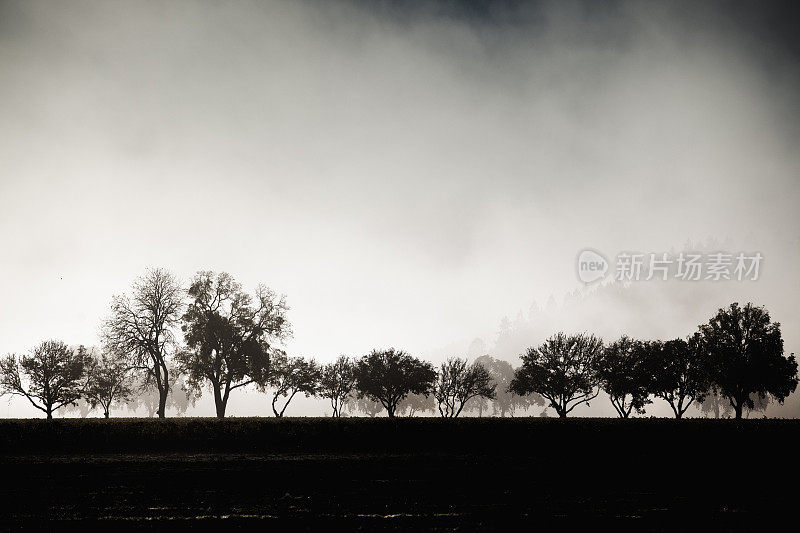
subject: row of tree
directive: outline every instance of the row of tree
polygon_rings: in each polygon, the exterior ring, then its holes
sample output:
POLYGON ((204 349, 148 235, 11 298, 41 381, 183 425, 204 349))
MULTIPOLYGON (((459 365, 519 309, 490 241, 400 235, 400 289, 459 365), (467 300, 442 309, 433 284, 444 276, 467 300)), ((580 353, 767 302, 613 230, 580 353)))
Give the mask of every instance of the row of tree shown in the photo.
POLYGON ((677 339, 666 341, 641 341, 624 337, 607 345, 593 335, 555 335, 536 348, 528 349, 510 387, 517 394, 537 393, 543 396, 560 417, 564 417, 576 407, 597 397, 601 389, 606 392, 619 416, 627 419, 633 411, 642 413, 653 397, 665 400, 670 406, 676 418, 681 418, 694 402, 702 403, 709 397, 727 402, 733 410, 736 418, 741 418, 743 411, 764 405, 772 399, 780 403, 797 388, 798 369, 794 354, 785 358, 779 323, 771 321, 769 314, 764 308, 749 303, 742 307, 735 303, 721 310, 688 339, 677 339))
POLYGON ((779 323, 772 323, 766 309, 749 304, 722 309, 687 340, 641 341, 624 337, 607 345, 592 334, 557 334, 522 355, 522 366, 514 371, 510 364, 484 355, 471 362, 453 357, 438 368, 397 349, 375 350, 358 360, 343 356, 326 366, 302 357, 290 357, 278 346, 291 334, 286 299, 261 285, 250 295, 228 273, 198 272, 186 290, 164 269, 152 269, 134 283, 131 294, 113 297, 110 314, 102 326, 102 345, 100 349, 72 348, 59 341, 45 341, 22 357, 12 354, 0 360, 0 385, 3 393, 23 396, 51 419, 54 411, 82 400, 109 415, 111 407, 154 392, 158 397, 156 413, 164 418, 170 393, 180 380, 188 395, 196 397, 209 388, 213 393, 217 417, 224 417, 231 392, 251 384, 271 394, 271 411, 280 418, 296 394, 329 399, 334 418, 355 405, 371 415, 380 407, 392 418, 398 413, 436 409, 442 417, 457 417, 467 408, 483 413, 491 399, 495 414, 513 413, 516 408, 546 404, 562 417, 606 391, 620 418, 643 412, 654 397, 665 400, 679 419, 693 403, 728 402, 738 419, 742 412, 773 399, 781 402, 796 389, 798 382, 795 356, 784 357, 779 323))

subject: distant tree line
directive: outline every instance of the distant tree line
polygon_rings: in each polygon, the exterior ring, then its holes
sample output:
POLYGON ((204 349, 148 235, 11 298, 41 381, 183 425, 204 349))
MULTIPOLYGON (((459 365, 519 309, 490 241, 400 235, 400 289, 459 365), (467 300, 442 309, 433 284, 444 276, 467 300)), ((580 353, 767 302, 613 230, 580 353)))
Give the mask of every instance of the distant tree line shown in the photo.
POLYGON ((438 367, 393 348, 373 351, 358 359, 343 356, 324 366, 312 359, 289 355, 279 347, 291 334, 286 298, 261 285, 249 294, 228 273, 198 272, 186 289, 165 269, 150 269, 134 283, 128 295, 113 296, 109 315, 102 323, 101 348, 71 347, 58 340, 44 341, 25 355, 10 354, 0 360, 0 385, 4 394, 23 396, 50 419, 56 410, 80 404, 101 409, 108 418, 112 407, 145 405, 151 415, 164 417, 171 398, 185 396, 171 403, 183 410, 205 391, 212 391, 217 417, 224 418, 231 392, 251 384, 268 395, 273 416, 282 417, 297 394, 328 399, 334 418, 356 410, 373 417, 383 411, 390 417, 428 412, 455 419, 465 410, 485 414, 506 416, 531 406, 550 406, 560 418, 605 391, 620 418, 642 413, 655 397, 667 402, 678 419, 694 404, 719 416, 732 410, 739 419, 744 411, 763 407, 772 400, 782 403, 798 384, 797 363, 793 354, 785 358, 779 324, 771 321, 767 310, 749 303, 742 307, 735 303, 720 311, 689 338, 664 341, 635 340, 625 336, 608 344, 591 334, 556 334, 523 354, 520 369, 485 354, 471 362, 454 356, 438 367), (174 394, 179 384, 183 394, 174 394))

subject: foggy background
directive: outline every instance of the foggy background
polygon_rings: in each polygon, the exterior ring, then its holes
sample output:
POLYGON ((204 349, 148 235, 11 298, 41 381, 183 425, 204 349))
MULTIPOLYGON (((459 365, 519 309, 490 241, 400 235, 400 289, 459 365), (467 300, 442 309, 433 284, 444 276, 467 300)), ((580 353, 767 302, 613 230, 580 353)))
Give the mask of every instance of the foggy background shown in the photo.
MULTIPOLYGON (((94 346, 112 296, 126 291, 148 266, 165 266, 187 282, 198 269, 226 270, 251 291, 259 281, 287 296, 294 336, 286 345, 287 353, 329 362, 341 353, 359 357, 373 348, 395 346, 437 364, 447 357, 488 354, 519 364, 518 354, 559 330, 593 332, 611 341, 623 334, 652 339, 684 337, 733 300, 765 305, 782 329, 787 354, 800 348, 798 89, 797 7, 739 2, 616 2, 448 3, 350 2, 0 2, 0 353, 24 353, 45 338, 94 346), (575 275, 576 254, 589 246, 612 260, 619 251, 665 252, 695 249, 764 254, 759 281, 648 282, 584 286, 575 275)), ((268 397, 252 391, 231 395, 229 414, 268 416, 268 397)), ((294 398, 286 415, 327 414, 327 402, 294 398)), ((0 416, 38 416, 23 400, 2 398, 0 416)), ((602 396, 573 414, 611 417, 615 412, 602 396)), ((800 395, 793 394, 783 407, 770 406, 768 416, 800 416, 800 395)), ((210 394, 186 414, 214 415, 210 394)), ((667 416, 666 404, 656 399, 647 414, 667 416)))

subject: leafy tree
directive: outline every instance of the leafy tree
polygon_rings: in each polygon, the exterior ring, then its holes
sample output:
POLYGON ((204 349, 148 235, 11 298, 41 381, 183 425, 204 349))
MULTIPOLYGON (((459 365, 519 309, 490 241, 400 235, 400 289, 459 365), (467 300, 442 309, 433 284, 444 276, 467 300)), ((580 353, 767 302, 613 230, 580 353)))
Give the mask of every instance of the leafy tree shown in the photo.
POLYGON ((134 392, 132 378, 130 371, 125 360, 117 355, 103 352, 98 355, 92 353, 87 362, 87 380, 85 392, 85 396, 90 406, 95 409, 99 404, 103 409, 105 419, 109 417, 111 405, 126 402, 130 399, 134 392))
POLYGON ((605 347, 602 355, 598 358, 596 371, 601 386, 609 396, 612 404, 621 418, 628 418, 634 409, 638 414, 644 414, 644 406, 652 402, 649 398, 647 365, 644 357, 645 353, 641 343, 625 336, 605 347))
MULTIPOLYGON (((484 412, 488 411, 490 405, 490 401, 487 398, 478 396, 473 398, 467 402, 466 408, 468 412, 476 412, 478 417, 482 417, 484 412)), ((495 394, 497 394, 497 389, 495 389, 495 394)))
MULTIPOLYGON (((428 411, 433 412, 436 410, 436 403, 434 397, 431 395, 415 394, 410 394, 398 404, 397 412, 404 416, 412 417, 418 413, 423 413, 428 411)), ((381 404, 377 404, 379 412, 382 408, 381 404)))
MULTIPOLYGON (((509 362, 486 355, 477 358, 476 362, 482 364, 488 371, 495 386, 495 397, 492 401, 493 415, 504 417, 509 413, 512 417, 517 409, 525 409, 532 405, 544 406, 545 402, 543 397, 537 393, 531 393, 523 396, 516 394, 510 390, 510 385, 514 378, 515 370, 509 362)), ((479 397, 472 400, 473 405, 477 400, 485 400, 485 398, 479 397)))
POLYGON ((342 355, 334 362, 324 366, 321 373, 318 391, 319 395, 329 400, 333 409, 332 416, 337 418, 341 416, 344 407, 347 402, 351 400, 353 392, 355 389, 355 364, 351 359, 346 356, 342 355))
POLYGON ((443 417, 457 417, 470 399, 477 397, 483 397, 489 399, 494 398, 496 385, 491 384, 491 378, 489 373, 478 361, 469 366, 465 359, 451 358, 446 362, 442 364, 432 393, 437 400, 439 413, 443 417))
MULTIPOLYGON (((184 375, 174 366, 169 367, 169 390, 174 392, 168 396, 166 407, 179 416, 187 412, 188 408, 195 405, 197 397, 194 389, 188 386, 184 375)), ((126 403, 126 407, 132 411, 136 411, 140 406, 144 408, 150 418, 156 415, 158 411, 160 398, 159 392, 145 376, 141 376, 133 385, 134 394, 126 403)))
POLYGON ((41 343, 33 349, 29 355, 18 358, 15 354, 10 354, 0 360, 0 385, 4 394, 23 396, 37 409, 45 413, 50 420, 54 411, 66 405, 74 404, 81 398, 84 387, 85 370, 88 356, 83 346, 73 350, 61 341, 51 340, 41 343))
POLYGON ((230 394, 235 389, 266 379, 269 369, 270 342, 285 339, 290 333, 290 326, 286 318, 287 305, 284 296, 279 297, 271 290, 263 286, 257 288, 254 297, 244 292, 240 284, 225 272, 217 273, 202 271, 197 273, 188 291, 191 301, 183 317, 184 323, 182 327, 187 347, 179 353, 177 358, 181 369, 187 376, 188 382, 198 395, 207 382, 213 391, 217 418, 224 418, 230 394))
POLYGON ((370 399, 366 397, 360 397, 356 396, 356 400, 345 405, 350 413, 359 412, 371 418, 376 417, 384 408, 381 403, 370 399))
POLYGON ((697 348, 708 358, 710 378, 721 395, 725 396, 734 410, 736 418, 741 418, 744 409, 755 409, 754 395, 760 399, 770 396, 781 404, 798 386, 797 362, 793 354, 788 357, 784 357, 783 344, 779 323, 772 322, 766 309, 749 303, 742 307, 733 302, 727 309, 721 309, 707 324, 701 325, 696 336, 697 348))
POLYGON ((317 395, 321 374, 321 370, 315 361, 297 357, 289 358, 284 352, 278 351, 273 357, 267 383, 274 391, 271 406, 276 417, 282 417, 290 402, 297 393, 303 393, 306 397, 317 395), (280 397, 287 398, 282 408, 278 410, 276 405, 280 397))
POLYGON ((677 420, 682 417, 694 401, 702 401, 709 389, 707 362, 696 346, 695 339, 691 338, 691 342, 681 339, 674 339, 666 342, 658 341, 648 341, 641 344, 644 355, 645 364, 649 377, 648 389, 655 396, 668 402, 677 420))
POLYGON ((537 348, 531 347, 522 357, 523 364, 516 372, 510 386, 511 391, 523 396, 533 392, 542 395, 561 418, 565 418, 574 408, 583 403, 587 404, 599 394, 598 381, 595 371, 596 362, 603 352, 603 342, 593 335, 582 334, 568 335, 560 332, 548 339, 537 348))
POLYGON ((183 302, 183 292, 179 283, 173 275, 164 269, 156 268, 147 270, 145 274, 133 283, 131 296, 113 296, 110 316, 104 321, 102 334, 106 350, 112 353, 125 353, 129 358, 128 366, 142 373, 147 383, 158 391, 159 401, 157 412, 159 417, 164 418, 169 390, 169 362, 177 348, 175 337, 175 330, 179 323, 183 302))
POLYGON ((728 418, 733 411, 732 407, 726 398, 719 394, 713 386, 710 389, 702 400, 696 400, 696 405, 706 418, 710 413, 714 413, 714 418, 718 419, 721 417, 728 418))
POLYGON ((358 361, 356 368, 356 381, 359 398, 366 397, 380 403, 386 410, 389 417, 394 417, 399 403, 410 394, 416 394, 429 395, 436 379, 436 372, 431 364, 415 358, 401 350, 390 349, 386 350, 375 350, 358 361))
POLYGON ((85 398, 80 398, 74 403, 65 405, 59 412, 59 416, 64 417, 66 413, 77 413, 80 418, 87 418, 89 414, 93 408, 85 398))

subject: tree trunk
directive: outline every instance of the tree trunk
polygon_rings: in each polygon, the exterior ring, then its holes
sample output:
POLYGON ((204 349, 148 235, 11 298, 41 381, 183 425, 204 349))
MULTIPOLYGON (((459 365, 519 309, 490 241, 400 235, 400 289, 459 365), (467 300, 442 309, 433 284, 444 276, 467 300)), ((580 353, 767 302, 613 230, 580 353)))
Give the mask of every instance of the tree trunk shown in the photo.
POLYGON ((159 388, 159 406, 157 412, 159 418, 165 418, 166 403, 167 403, 168 388, 165 384, 164 386, 159 388))
POLYGON ((52 419, 52 411, 49 405, 46 410, 46 416, 48 420, 52 419))
POLYGON ((216 410, 216 414, 217 418, 224 418, 226 410, 226 398, 223 397, 220 391, 218 386, 211 384, 214 392, 214 398, 216 410))
POLYGON ((737 419, 741 419, 742 417, 743 407, 743 403, 739 403, 739 404, 733 406, 735 411, 735 418, 737 419))
POLYGON ((106 409, 104 411, 104 416, 107 420, 109 417, 109 411, 110 410, 106 409))

